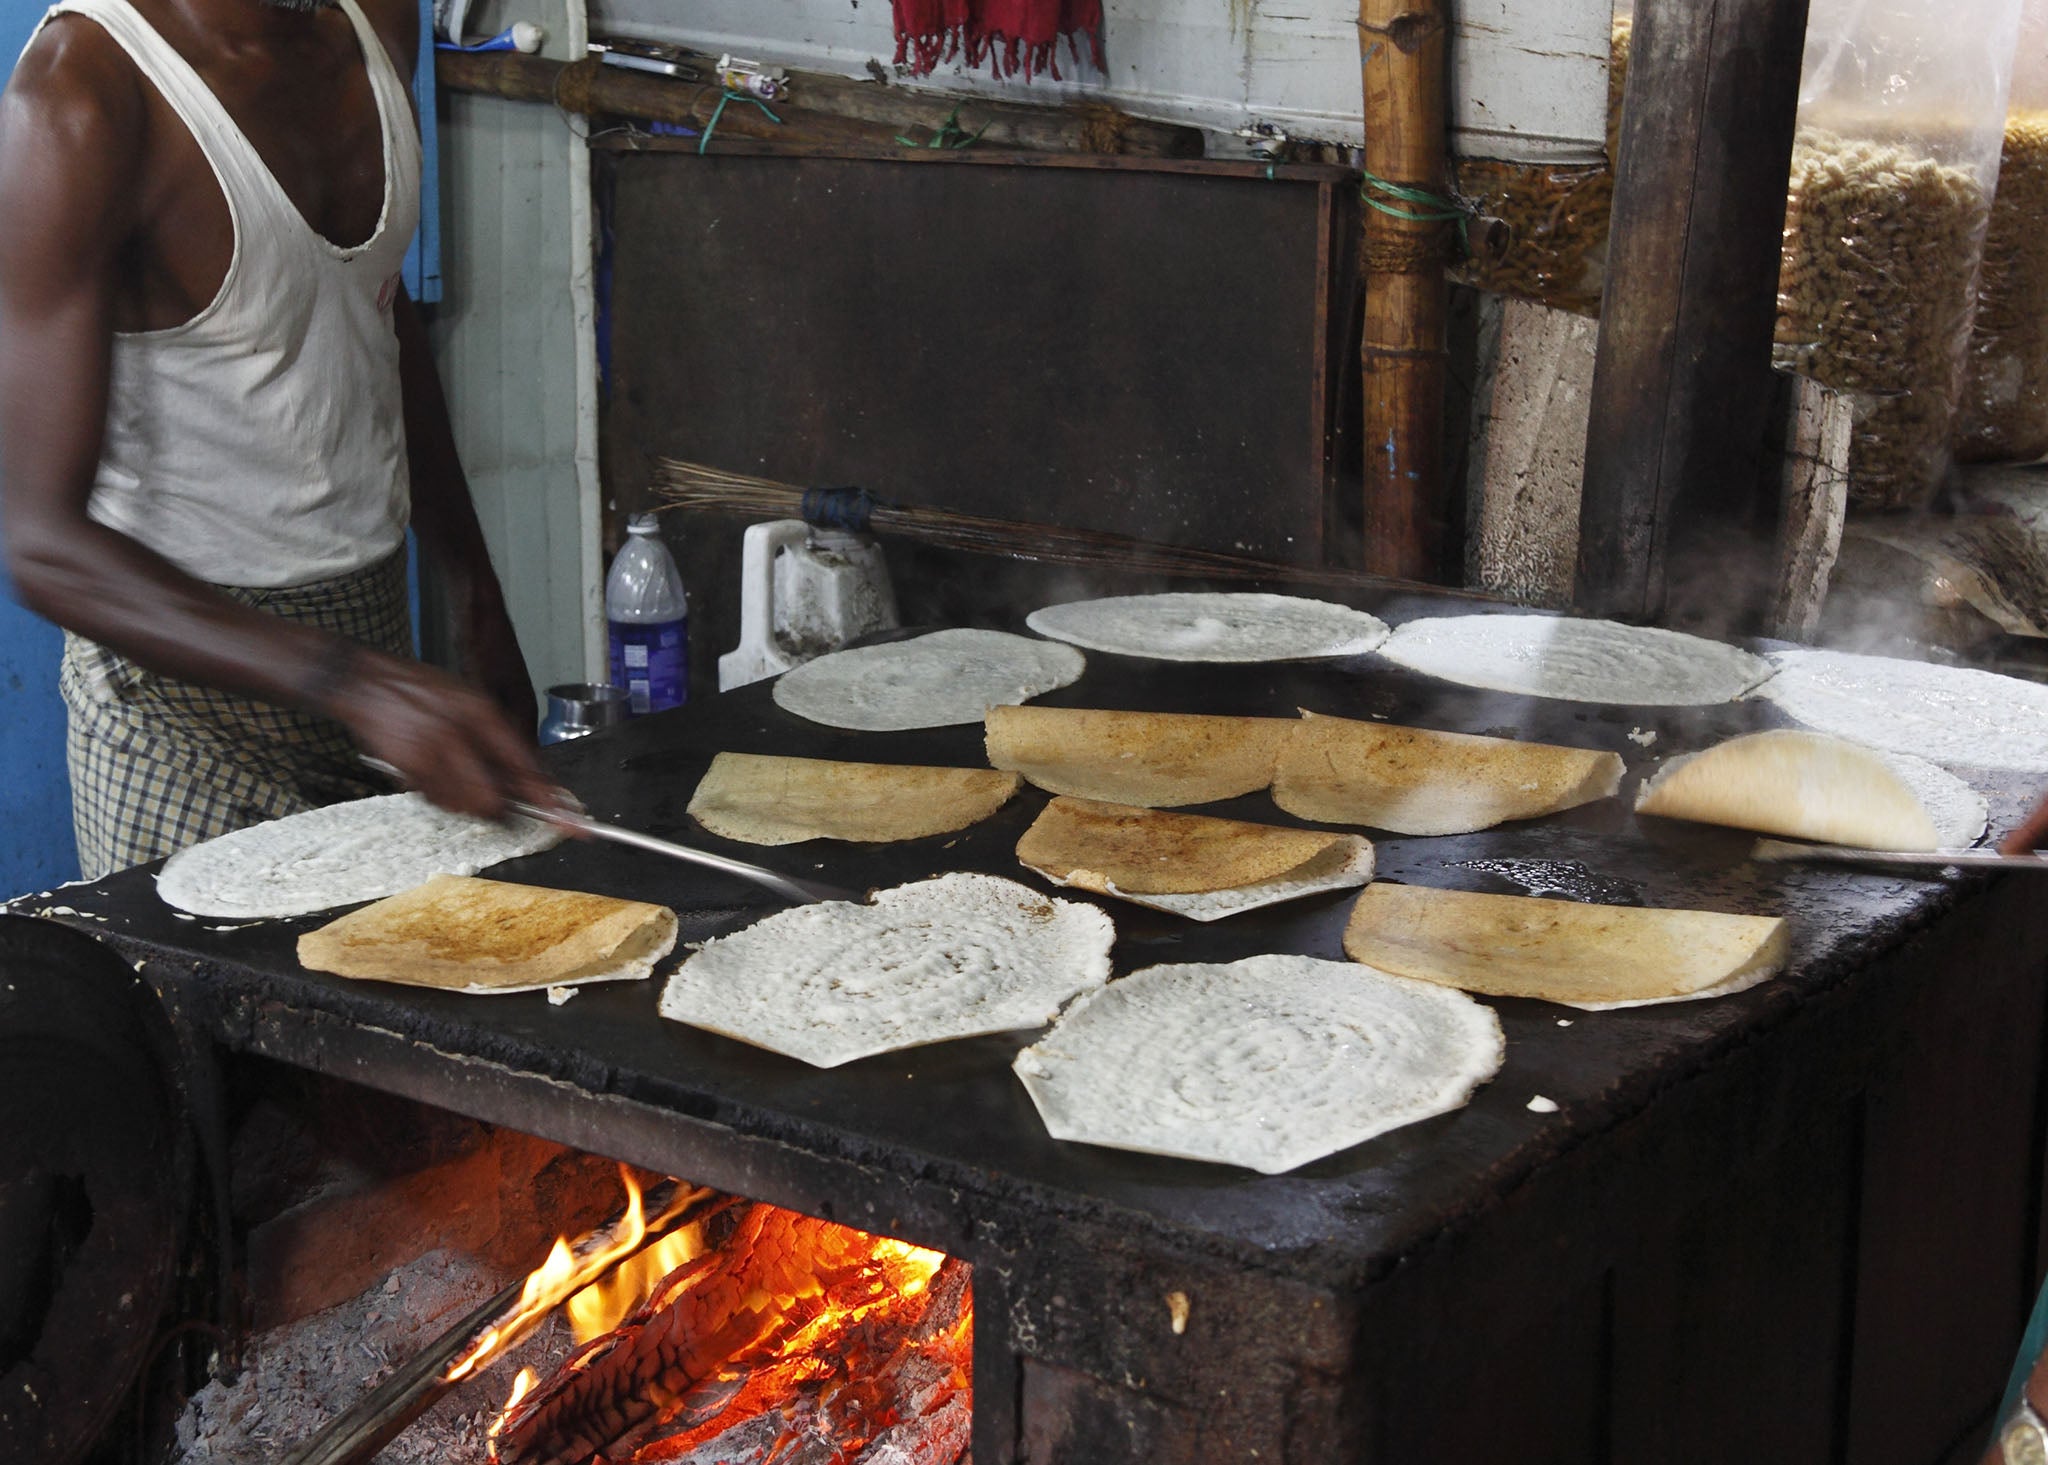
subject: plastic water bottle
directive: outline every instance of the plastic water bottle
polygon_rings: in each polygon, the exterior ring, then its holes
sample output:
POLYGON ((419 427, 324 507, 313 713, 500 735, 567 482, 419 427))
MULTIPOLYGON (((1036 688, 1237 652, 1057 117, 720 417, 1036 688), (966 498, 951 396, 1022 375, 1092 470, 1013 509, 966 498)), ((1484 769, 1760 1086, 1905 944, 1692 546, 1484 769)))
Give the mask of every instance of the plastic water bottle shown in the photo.
POLYGON ((605 600, 609 632, 610 681, 628 691, 631 711, 635 715, 681 706, 688 697, 687 610, 683 582, 674 560, 659 535, 656 516, 637 513, 628 522, 628 538, 613 561, 607 579, 605 600))

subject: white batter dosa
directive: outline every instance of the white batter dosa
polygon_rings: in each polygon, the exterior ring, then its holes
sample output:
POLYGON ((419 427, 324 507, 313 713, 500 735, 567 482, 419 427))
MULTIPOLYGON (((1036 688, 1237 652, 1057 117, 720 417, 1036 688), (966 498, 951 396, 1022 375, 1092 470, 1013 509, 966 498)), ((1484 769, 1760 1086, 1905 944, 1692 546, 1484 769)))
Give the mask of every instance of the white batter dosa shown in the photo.
POLYGON ((1202 662, 1259 662, 1348 656, 1368 653, 1388 637, 1387 625, 1368 613, 1321 600, 1261 593, 1175 592, 1088 600, 1042 608, 1030 614, 1026 623, 1039 634, 1101 652, 1154 659, 1202 662))
POLYGON ((1082 653, 1060 643, 982 629, 950 629, 906 640, 830 653, 784 673, 773 685, 772 699, 787 711, 825 725, 864 731, 895 731, 981 722, 990 707, 1017 704, 1080 679, 1086 664, 1082 653))
POLYGON ((1770 654, 1777 674, 1758 691, 1802 725, 1886 751, 1911 755, 1945 765, 2020 771, 2048 771, 2048 686, 1989 672, 1887 657, 1800 648, 1770 654))
POLYGON ((1637 792, 1638 812, 1723 825, 1788 838, 1867 848, 1923 851, 1967 846, 1983 835, 1988 811, 1985 801, 1952 774, 1924 761, 1804 730, 1776 729, 1745 735, 1670 761, 1637 792))
POLYGON ((1465 615, 1413 621, 1397 627, 1378 653, 1402 666, 1458 684, 1511 693, 1625 706, 1703 705, 1733 701, 1771 675, 1768 662, 1730 645, 1660 628, 1627 626, 1612 621, 1533 615, 1465 615))
POLYGON ((1941 849, 1965 849, 1978 843, 1988 830, 1988 801, 1962 779, 1926 759, 1902 753, 1874 750, 1916 795, 1933 820, 1941 849))
POLYGON ((470 875, 499 862, 549 849, 563 837, 559 828, 521 817, 498 823, 443 811, 416 793, 401 793, 341 803, 273 820, 212 839, 171 856, 157 877, 158 893, 168 904, 197 915, 249 919, 290 917, 390 896, 420 885, 437 874, 470 875))
POLYGON ((831 901, 782 911, 736 933, 706 943, 675 970, 660 1001, 660 1015, 824 1067, 922 1044, 1043 1025, 1072 995, 1107 981, 1115 929, 1109 916, 1090 905, 1051 898, 1016 882, 978 873, 956 873, 879 892, 868 905, 831 901))
POLYGON ((1457 992, 1346 963, 1292 955, 1262 955, 1223 965, 1164 965, 1136 972, 1076 1001, 1048 1034, 1019 1055, 1014 1066, 1054 1138, 1238 1166, 1269 1175, 1286 1172, 1404 1125, 1459 1108, 1500 1066, 1505 1052, 1501 1026, 1491 1009, 1457 992))

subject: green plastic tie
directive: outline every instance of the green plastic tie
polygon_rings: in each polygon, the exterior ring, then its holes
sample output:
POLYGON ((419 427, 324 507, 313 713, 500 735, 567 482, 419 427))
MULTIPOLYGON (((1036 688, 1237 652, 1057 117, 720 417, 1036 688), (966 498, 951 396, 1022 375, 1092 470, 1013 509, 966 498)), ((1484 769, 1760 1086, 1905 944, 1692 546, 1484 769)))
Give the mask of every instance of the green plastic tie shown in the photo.
POLYGON ((1457 222, 1461 250, 1470 254, 1468 231, 1469 211, 1453 199, 1424 190, 1394 183, 1363 170, 1360 197, 1366 205, 1386 215, 1413 222, 1457 222), (1389 203, 1375 197, 1375 193, 1385 194, 1399 203, 1389 203), (1416 205, 1420 208, 1403 208, 1397 204, 1416 205))

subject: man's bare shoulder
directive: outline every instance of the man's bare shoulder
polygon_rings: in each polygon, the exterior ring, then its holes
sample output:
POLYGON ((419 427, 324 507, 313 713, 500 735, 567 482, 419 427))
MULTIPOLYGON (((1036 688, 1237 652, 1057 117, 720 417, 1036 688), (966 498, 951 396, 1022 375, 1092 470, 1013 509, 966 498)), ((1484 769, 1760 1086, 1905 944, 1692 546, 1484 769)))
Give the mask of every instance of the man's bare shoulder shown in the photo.
POLYGON ((6 265, 57 267, 67 252, 89 247, 95 255, 104 245, 89 245, 90 235, 124 230, 134 217, 147 122, 143 79, 119 44, 95 23, 78 15, 60 15, 49 22, 24 54, 0 96, 0 253, 10 256, 6 265))
POLYGON ((45 25, 20 59, 0 96, 0 150, 33 138, 38 146, 62 148, 67 153, 79 148, 118 148, 127 153, 140 145, 145 118, 144 83, 137 68, 120 44, 96 23, 81 15, 59 14, 45 25))

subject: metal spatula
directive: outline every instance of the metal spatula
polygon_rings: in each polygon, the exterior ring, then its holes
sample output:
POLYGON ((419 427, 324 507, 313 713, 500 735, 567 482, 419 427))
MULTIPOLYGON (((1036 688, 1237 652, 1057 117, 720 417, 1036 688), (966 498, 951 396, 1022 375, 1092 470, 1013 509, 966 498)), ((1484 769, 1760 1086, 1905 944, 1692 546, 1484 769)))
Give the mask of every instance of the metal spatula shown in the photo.
POLYGON ((1762 862, 1842 864, 1935 872, 1946 868, 2048 871, 2048 854, 2006 855, 1990 850, 1971 849, 1924 852, 1905 852, 1810 844, 1764 839, 1757 842, 1750 858, 1762 862))
MULTIPOLYGON (((510 807, 520 814, 590 836, 742 878, 793 902, 860 901, 861 895, 835 887, 792 877, 758 866, 610 824, 571 806, 545 807, 519 800, 507 800, 510 807)), ((394 765, 367 755, 359 755, 366 766, 404 786, 406 779, 394 765)))

